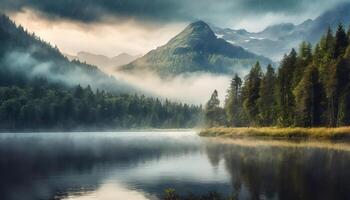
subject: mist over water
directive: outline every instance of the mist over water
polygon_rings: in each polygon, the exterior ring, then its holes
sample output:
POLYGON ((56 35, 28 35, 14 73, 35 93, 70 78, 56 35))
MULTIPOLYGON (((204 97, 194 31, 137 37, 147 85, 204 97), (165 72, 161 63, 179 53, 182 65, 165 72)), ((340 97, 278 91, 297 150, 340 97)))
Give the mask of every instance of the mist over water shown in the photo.
POLYGON ((279 142, 248 140, 232 140, 232 142, 201 138, 192 131, 163 132, 118 132, 96 133, 13 133, 0 135, 0 191, 3 199, 13 200, 32 199, 74 199, 78 200, 99 199, 105 200, 114 199, 126 199, 135 200, 160 198, 165 188, 175 188, 180 194, 193 193, 201 194, 210 191, 216 191, 226 195, 232 195, 239 199, 349 199, 350 171, 350 157, 349 144, 345 144, 314 142, 279 142))

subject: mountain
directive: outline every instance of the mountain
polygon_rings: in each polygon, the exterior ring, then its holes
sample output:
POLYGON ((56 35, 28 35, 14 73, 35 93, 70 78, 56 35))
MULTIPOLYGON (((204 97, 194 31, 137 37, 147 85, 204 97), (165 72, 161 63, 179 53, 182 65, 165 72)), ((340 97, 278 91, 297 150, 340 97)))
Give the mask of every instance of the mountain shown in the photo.
POLYGON ((5 15, 0 15, 0 86, 10 86, 14 85, 25 86, 43 82, 56 85, 74 86, 79 84, 83 86, 89 85, 93 88, 97 88, 119 93, 128 93, 131 91, 136 91, 136 89, 123 82, 116 79, 102 72, 95 66, 83 63, 76 60, 70 61, 61 53, 57 47, 53 47, 48 43, 40 39, 33 33, 28 33, 22 26, 18 26, 5 15))
POLYGON ((223 73, 230 74, 248 69, 259 60, 264 65, 272 62, 269 59, 255 54, 245 50, 243 48, 229 43, 223 39, 217 37, 209 26, 209 25, 202 21, 197 21, 189 25, 180 33, 170 40, 167 44, 149 52, 144 56, 128 64, 121 67, 120 70, 127 71, 151 71, 163 76, 171 76, 183 73, 197 72, 223 73))
POLYGON ((103 55, 99 55, 87 52, 82 51, 77 53, 77 56, 73 56, 71 55, 65 54, 67 58, 71 60, 76 59, 82 62, 84 62, 104 68, 116 68, 122 65, 128 64, 129 63, 138 58, 140 56, 133 56, 126 53, 122 53, 116 56, 112 57, 108 57, 103 55))
POLYGON ((243 29, 235 30, 227 28, 220 28, 216 26, 212 25, 211 26, 217 37, 221 38, 232 44, 240 46, 251 52, 268 57, 276 62, 281 56, 281 52, 285 52, 289 50, 289 46, 286 46, 284 42, 275 39, 264 37, 255 33, 249 32, 243 29))
POLYGON ((285 23, 273 25, 266 28, 260 32, 249 32, 243 29, 236 30, 227 28, 220 28, 212 24, 211 27, 217 36, 233 44, 241 46, 247 50, 257 54, 265 56, 277 61, 281 59, 284 54, 289 52, 291 48, 298 48, 298 45, 303 41, 308 41, 314 44, 321 38, 327 28, 331 27, 334 31, 340 22, 346 27, 348 27, 350 20, 350 3, 342 3, 325 12, 315 19, 309 19, 300 24, 296 25, 289 23, 285 23))
POLYGON ((329 26, 330 27, 334 30, 336 29, 339 23, 341 23, 346 27, 344 28, 348 28, 350 24, 350 2, 344 2, 346 3, 341 3, 333 8, 327 11, 315 19, 313 20, 309 20, 303 23, 296 28, 296 32, 301 32, 302 30, 306 30, 305 33, 306 39, 309 40, 314 43, 318 41, 325 32, 329 26))

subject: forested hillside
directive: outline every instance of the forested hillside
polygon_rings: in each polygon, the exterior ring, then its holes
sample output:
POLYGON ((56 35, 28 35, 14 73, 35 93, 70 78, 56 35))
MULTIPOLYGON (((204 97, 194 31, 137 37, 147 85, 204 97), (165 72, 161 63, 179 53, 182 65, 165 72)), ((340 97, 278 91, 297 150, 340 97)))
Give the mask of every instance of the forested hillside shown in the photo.
POLYGON ((183 128, 194 127, 199 121, 201 113, 201 107, 161 100, 140 95, 140 91, 102 72, 96 67, 75 60, 71 62, 61 54, 57 47, 53 47, 33 34, 28 33, 23 27, 18 26, 5 15, 0 15, 0 131, 20 131, 25 130, 29 131, 42 130, 96 130, 116 128, 183 128))
POLYGON ((249 73, 243 80, 237 75, 232 79, 230 87, 226 97, 224 108, 219 107, 218 95, 215 90, 206 107, 206 118, 209 126, 225 125, 238 127, 243 126, 283 126, 287 127, 292 126, 310 127, 321 126, 341 126, 350 125, 350 47, 349 43, 350 37, 350 28, 347 32, 340 23, 334 35, 330 28, 313 49, 310 43, 306 42, 301 43, 298 53, 293 48, 290 53, 283 58, 276 73, 272 66, 267 66, 266 72, 263 71, 259 63, 252 67, 249 73))
POLYGON ((57 48, 42 40, 33 33, 26 31, 21 25, 17 25, 5 15, 0 15, 0 86, 9 86, 13 85, 24 86, 30 85, 39 79, 51 84, 61 84, 69 87, 73 87, 79 84, 85 87, 90 84, 92 88, 104 89, 114 93, 121 93, 136 92, 137 90, 126 83, 116 79, 102 72, 95 66, 80 62, 76 60, 70 62, 57 48))

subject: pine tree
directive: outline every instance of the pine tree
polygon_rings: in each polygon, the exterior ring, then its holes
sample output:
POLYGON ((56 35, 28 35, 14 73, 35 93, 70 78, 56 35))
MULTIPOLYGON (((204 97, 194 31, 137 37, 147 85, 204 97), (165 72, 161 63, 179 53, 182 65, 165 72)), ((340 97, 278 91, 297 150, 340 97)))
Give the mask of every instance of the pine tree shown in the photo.
POLYGON ((205 111, 206 125, 210 127, 223 125, 224 123, 224 113, 222 108, 220 108, 220 101, 218 97, 218 93, 217 90, 214 90, 209 101, 207 103, 205 107, 205 111))
POLYGON ((324 95, 322 85, 319 79, 319 75, 317 67, 313 66, 314 65, 309 65, 304 74, 300 82, 294 91, 296 99, 296 125, 299 126, 308 127, 317 126, 321 124, 321 119, 323 108, 320 99, 322 99, 322 95, 324 95))
POLYGON ((312 61, 312 47, 310 43, 304 41, 304 42, 301 43, 299 47, 299 53, 297 57, 297 63, 296 63, 294 72, 293 77, 293 88, 295 88, 298 84, 302 77, 306 68, 312 61))
POLYGON ((334 48, 335 40, 332 31, 329 27, 326 33, 321 39, 318 45, 320 49, 315 49, 315 51, 318 50, 318 52, 315 52, 316 57, 314 57, 314 63, 318 66, 320 74, 320 77, 323 84, 326 84, 328 81, 330 73, 330 68, 331 62, 334 56, 334 48))
POLYGON ((245 88, 245 99, 243 104, 245 113, 246 113, 250 123, 252 126, 258 125, 259 119, 259 115, 258 100, 260 96, 259 93, 260 85, 262 77, 262 71, 259 62, 257 62, 252 68, 246 78, 244 86, 245 88))
POLYGON ((348 45, 348 39, 345 31, 342 24, 339 24, 338 27, 335 38, 334 51, 334 58, 337 58, 344 55, 345 53, 345 51, 348 45))
POLYGON ((348 62, 344 59, 340 59, 340 60, 334 62, 331 67, 331 71, 330 78, 328 82, 326 91, 327 91, 328 104, 329 114, 329 125, 332 126, 338 126, 339 124, 339 104, 346 88, 349 83, 349 66, 348 62))
POLYGON ((329 54, 333 56, 334 54, 334 49, 335 39, 333 35, 332 29, 329 26, 326 33, 321 39, 320 42, 320 46, 322 51, 329 54))
POLYGON ((350 124, 350 45, 349 45, 346 50, 344 57, 344 63, 343 67, 341 71, 343 79, 342 84, 346 84, 340 89, 342 89, 341 94, 339 101, 338 121, 337 125, 339 126, 343 126, 348 125, 350 124))
POLYGON ((243 124, 242 107, 242 87, 242 81, 240 77, 236 74, 235 75, 231 81, 230 88, 229 88, 225 104, 225 109, 229 125, 231 125, 235 127, 244 125, 243 124))
POLYGON ((277 82, 278 82, 277 87, 278 110, 279 114, 278 119, 278 123, 283 126, 291 126, 293 123, 294 119, 294 107, 295 101, 293 93, 293 77, 296 64, 297 56, 297 55, 294 49, 293 48, 289 55, 287 55, 282 59, 280 69, 279 67, 277 82))
POLYGON ((263 77, 261 81, 259 92, 259 100, 258 104, 259 108, 259 112, 260 124, 264 126, 270 126, 274 124, 276 119, 276 97, 275 93, 276 83, 276 75, 274 70, 272 66, 268 64, 267 69, 267 70, 263 77))

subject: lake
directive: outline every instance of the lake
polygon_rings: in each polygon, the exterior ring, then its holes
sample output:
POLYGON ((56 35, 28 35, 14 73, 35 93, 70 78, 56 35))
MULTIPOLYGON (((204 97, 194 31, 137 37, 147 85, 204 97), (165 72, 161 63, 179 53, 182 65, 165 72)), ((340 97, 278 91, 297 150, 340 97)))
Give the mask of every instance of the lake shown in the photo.
POLYGON ((165 189, 173 188, 180 194, 199 194, 215 191, 225 195, 230 195, 238 199, 326 199, 350 199, 350 143, 340 142, 286 141, 242 139, 215 139, 201 138, 193 131, 156 131, 152 132, 95 132, 83 133, 79 132, 69 133, 0 133, 0 200, 44 200, 48 199, 63 200, 89 200, 93 199, 106 200, 126 199, 131 200, 156 199, 161 198, 165 189))

